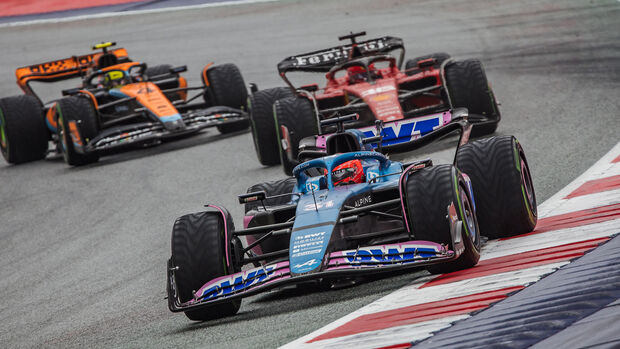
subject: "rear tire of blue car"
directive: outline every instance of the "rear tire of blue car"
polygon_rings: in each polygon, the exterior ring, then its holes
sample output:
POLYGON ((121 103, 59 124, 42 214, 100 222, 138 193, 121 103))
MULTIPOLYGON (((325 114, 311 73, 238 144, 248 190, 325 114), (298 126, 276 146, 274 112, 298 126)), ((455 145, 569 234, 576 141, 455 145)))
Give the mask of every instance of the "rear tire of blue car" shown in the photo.
POLYGON ((42 107, 40 103, 35 97, 27 95, 19 95, 0 99, 0 151, 7 162, 15 164, 38 160, 45 158, 48 147, 49 131, 46 129, 42 107))
POLYGON ((99 156, 96 152, 86 153, 80 153, 76 150, 70 126, 70 122, 75 122, 76 129, 80 137, 80 141, 84 147, 92 139, 97 136, 99 127, 97 113, 94 106, 89 98, 81 95, 64 97, 57 102, 58 134, 60 149, 66 163, 72 166, 81 166, 93 163, 99 160, 99 156))
MULTIPOLYGON (((296 179, 292 177, 284 179, 256 184, 247 189, 247 193, 262 191, 266 192, 266 196, 275 196, 285 194, 292 193, 296 184, 296 179)), ((290 234, 286 234, 275 238, 268 238, 259 244, 260 250, 263 254, 282 250, 289 248, 290 234)), ((285 195, 279 197, 265 200, 264 205, 269 207, 286 204, 292 201, 292 196, 285 195)), ((246 215, 250 210, 261 209, 263 204, 260 202, 245 203, 245 209, 246 215)), ((251 237, 256 240, 257 240, 266 234, 256 234, 251 237)), ((253 224, 259 225, 250 221, 249 227, 256 226, 253 224)))
POLYGON ((447 218, 449 204, 454 203, 458 218, 462 223, 462 236, 464 241, 465 249, 459 258, 451 262, 431 265, 427 267, 428 271, 434 274, 451 272, 469 268, 476 265, 480 257, 480 250, 481 246, 480 233, 473 203, 473 198, 470 197, 464 177, 453 165, 440 165, 422 169, 410 175, 406 184, 406 200, 408 213, 409 225, 416 239, 428 241, 446 245, 453 250, 449 219, 447 218))
MULTIPOLYGON (((212 105, 217 106, 225 106, 246 111, 247 109, 247 89, 243 78, 240 71, 236 65, 232 64, 223 64, 212 67, 206 71, 209 85, 207 94, 212 105)), ((242 120, 236 122, 220 125, 216 128, 222 133, 230 133, 244 130, 249 127, 249 120, 242 120)))
MULTIPOLYGON (((264 191, 268 197, 291 193, 292 193, 296 184, 296 180, 294 177, 290 177, 279 180, 255 184, 248 188, 247 193, 260 191, 264 191)), ((275 206, 289 203, 292 199, 292 195, 290 196, 282 196, 275 198, 265 200, 265 206, 275 206)), ((250 203, 246 203, 244 207, 246 212, 263 206, 261 202, 252 202, 250 203)))
POLYGON ((274 104, 277 100, 285 98, 292 97, 293 93, 290 88, 282 87, 278 87, 258 91, 252 94, 248 100, 248 106, 254 144, 257 156, 260 163, 265 166, 272 166, 280 163, 278 138, 276 132, 274 113, 274 104))
POLYGON ((489 84, 481 62, 475 59, 468 59, 468 60, 453 62, 446 65, 445 70, 445 81, 453 108, 463 107, 468 109, 470 116, 469 120, 474 124, 471 136, 476 137, 491 134, 495 132, 501 119, 499 109, 493 92, 489 84), (485 120, 477 123, 476 116, 482 116, 485 120))
POLYGON ((456 157, 457 168, 470 177, 478 210, 477 213, 482 235, 492 238, 510 237, 527 233, 533 230, 537 222, 537 204, 532 179, 524 152, 520 144, 514 136, 498 136, 474 141, 459 148, 456 157))
POLYGON ((291 177, 294 167, 298 165, 299 145, 301 140, 306 137, 318 134, 318 129, 317 120, 312 103, 309 99, 302 97, 293 97, 279 100, 274 105, 275 115, 275 124, 280 154, 280 160, 285 174, 291 177), (288 130, 289 140, 286 144, 287 149, 284 149, 284 141, 283 126, 288 130), (293 153, 290 159, 287 153, 288 148, 293 153))
MULTIPOLYGON (((228 214, 226 223, 229 233, 226 237, 224 219, 220 212, 200 212, 179 217, 174 223, 172 235, 172 264, 179 269, 175 270, 176 290, 181 302, 186 302, 193 299, 193 293, 197 291, 207 282, 213 279, 236 272, 231 254, 233 249, 229 249, 229 261, 227 266, 226 257, 226 245, 232 243, 230 234, 235 230, 232 220, 228 214)), ((241 298, 221 303, 202 307, 195 310, 185 311, 186 316, 192 321, 202 321, 211 320, 233 315, 237 313, 241 304, 241 298)))

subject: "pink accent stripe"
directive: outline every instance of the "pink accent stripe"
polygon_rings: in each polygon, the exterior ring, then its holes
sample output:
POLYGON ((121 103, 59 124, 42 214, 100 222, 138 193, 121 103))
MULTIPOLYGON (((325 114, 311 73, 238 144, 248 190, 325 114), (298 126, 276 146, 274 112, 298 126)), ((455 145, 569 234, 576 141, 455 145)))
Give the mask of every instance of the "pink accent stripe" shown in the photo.
POLYGON ((469 279, 476 278, 529 268, 537 266, 559 262, 582 256, 586 252, 597 247, 600 244, 610 239, 606 237, 590 240, 531 251, 481 261, 473 268, 441 275, 421 286, 420 289, 469 279))
POLYGON ((331 331, 325 333, 308 341, 308 343, 366 332, 380 330, 397 326, 407 325, 456 315, 465 314, 482 309, 486 308, 490 305, 507 297, 508 294, 523 289, 525 286, 515 286, 502 289, 470 295, 405 307, 361 316, 331 331))
POLYGON ((404 200, 403 185, 403 179, 406 175, 408 178, 408 171, 416 165, 412 164, 405 169, 401 175, 399 179, 399 191, 403 216, 404 221, 407 232, 411 232, 410 229, 408 222, 407 213, 405 206, 404 200))
POLYGON ((223 211, 219 206, 211 205, 207 205, 207 207, 209 207, 217 209, 222 215, 224 223, 225 233, 225 242, 226 240, 225 247, 225 251, 226 263, 227 267, 230 267, 229 254, 228 250, 229 250, 227 235, 228 231, 227 222, 227 218, 223 211))
POLYGON ((244 229, 248 229, 246 228, 248 227, 250 222, 253 218, 255 216, 244 216, 243 221, 243 222, 244 229))
POLYGON ((613 160, 612 159, 612 163, 619 163, 620 161, 620 155, 613 160))
POLYGON ((84 1, 62 0, 27 0, 4 0, 0 2, 0 17, 11 16, 18 16, 45 13, 70 10, 96 7, 129 3, 142 2, 146 0, 94 0, 84 1))
POLYGON ((452 116, 450 112, 444 112, 443 115, 443 125, 445 125, 449 123, 452 119, 452 116))
POLYGON ((542 233, 549 231, 598 223, 620 218, 620 203, 595 208, 587 209, 545 218, 539 220, 535 230, 531 232, 517 236, 499 239, 502 240, 507 240, 542 233))
POLYGON ((317 136, 316 141, 316 147, 323 149, 327 148, 326 147, 326 139, 328 135, 319 135, 321 136, 317 136))
POLYGON ((616 189, 620 188, 620 175, 613 176, 589 181, 585 183, 565 197, 564 199, 569 199, 575 197, 589 194, 602 192, 616 189))

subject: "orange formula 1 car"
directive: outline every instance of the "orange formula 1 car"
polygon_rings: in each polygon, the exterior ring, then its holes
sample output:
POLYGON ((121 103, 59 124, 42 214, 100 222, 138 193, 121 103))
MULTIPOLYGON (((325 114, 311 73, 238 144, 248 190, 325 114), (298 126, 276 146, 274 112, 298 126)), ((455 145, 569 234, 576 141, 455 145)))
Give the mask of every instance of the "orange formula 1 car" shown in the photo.
POLYGON ((124 48, 108 49, 116 43, 106 42, 93 47, 97 52, 19 68, 16 71, 17 83, 26 94, 0 99, 0 146, 2 154, 9 163, 20 163, 43 159, 49 151, 49 139, 56 145, 50 150, 62 153, 68 165, 83 165, 97 161, 102 152, 124 146, 156 144, 165 139, 197 132, 203 128, 216 126, 222 134, 249 128, 246 106, 247 92, 240 70, 233 63, 214 66, 211 62, 202 71, 203 86, 188 87, 185 79, 179 74, 187 70, 186 66, 174 67, 163 65, 149 67, 144 63, 131 61, 124 48), (62 90, 63 98, 45 102, 32 90, 31 82, 56 82, 73 78, 82 78, 81 87, 62 90), (200 91, 196 96, 188 97, 189 91, 200 91))

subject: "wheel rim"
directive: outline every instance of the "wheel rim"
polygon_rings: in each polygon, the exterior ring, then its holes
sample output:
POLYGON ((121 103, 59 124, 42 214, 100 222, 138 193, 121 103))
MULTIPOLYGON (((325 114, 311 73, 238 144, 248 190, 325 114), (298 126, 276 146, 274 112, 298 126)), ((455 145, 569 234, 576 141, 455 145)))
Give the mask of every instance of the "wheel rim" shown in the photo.
POLYGON ((7 140, 5 128, 5 123, 4 118, 1 111, 0 112, 0 147, 4 152, 7 148, 7 140))
POLYGON ((521 182, 528 205, 535 215, 537 211, 535 196, 533 188, 533 185, 529 169, 523 153, 520 150, 519 155, 520 159, 521 175, 521 182))
POLYGON ((470 236, 471 241, 473 242, 474 246, 478 246, 478 229, 474 215, 475 214, 466 191, 462 187, 458 190, 460 191, 459 195, 461 200, 465 223, 470 236))

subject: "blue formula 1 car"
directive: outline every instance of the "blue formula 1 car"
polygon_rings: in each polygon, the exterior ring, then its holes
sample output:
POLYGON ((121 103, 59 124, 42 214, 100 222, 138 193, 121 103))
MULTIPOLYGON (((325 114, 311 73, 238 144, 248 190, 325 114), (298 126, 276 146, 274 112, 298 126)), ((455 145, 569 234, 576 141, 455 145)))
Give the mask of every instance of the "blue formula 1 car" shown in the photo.
POLYGON ((309 160, 295 167, 292 178, 252 186, 239 200, 245 206, 244 229, 236 230, 228 210, 215 205, 207 205, 207 211, 182 216, 175 221, 172 234, 172 255, 168 262, 167 285, 169 307, 172 312, 184 312, 191 320, 208 320, 238 313, 242 298, 284 285, 316 280, 333 284, 364 274, 423 266, 433 273, 457 271, 475 266, 480 257, 481 234, 493 238, 517 235, 532 231, 537 221, 536 201, 527 161, 519 142, 512 136, 499 136, 467 143, 471 129, 466 110, 458 113, 459 120, 414 141, 373 149, 372 144, 381 144, 381 136, 366 138, 361 131, 342 127, 349 116, 323 122, 337 124, 338 131, 326 140, 326 152, 302 154, 309 160), (434 166, 430 159, 405 163, 391 161, 384 153, 418 148, 453 131, 462 131, 454 163, 434 166), (245 236, 247 243, 242 245, 241 238, 245 236))

